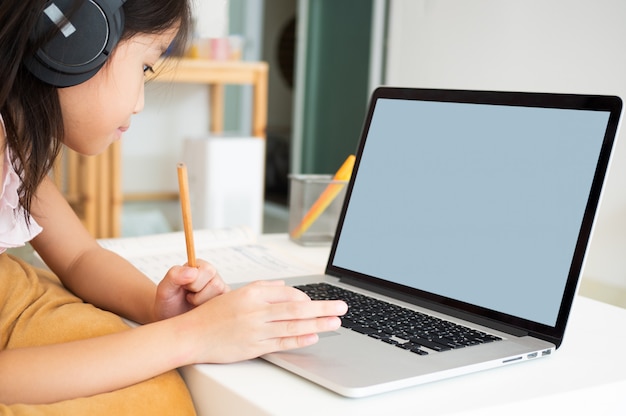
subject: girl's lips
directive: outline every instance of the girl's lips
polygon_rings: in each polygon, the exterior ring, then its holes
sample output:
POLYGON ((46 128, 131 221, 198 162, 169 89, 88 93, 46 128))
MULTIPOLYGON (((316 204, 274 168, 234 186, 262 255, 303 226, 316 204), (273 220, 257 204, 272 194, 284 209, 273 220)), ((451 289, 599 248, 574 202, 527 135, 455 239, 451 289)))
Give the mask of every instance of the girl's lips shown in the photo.
POLYGON ((126 127, 120 127, 117 129, 115 141, 120 140, 125 132, 129 129, 129 126, 124 126, 126 127))

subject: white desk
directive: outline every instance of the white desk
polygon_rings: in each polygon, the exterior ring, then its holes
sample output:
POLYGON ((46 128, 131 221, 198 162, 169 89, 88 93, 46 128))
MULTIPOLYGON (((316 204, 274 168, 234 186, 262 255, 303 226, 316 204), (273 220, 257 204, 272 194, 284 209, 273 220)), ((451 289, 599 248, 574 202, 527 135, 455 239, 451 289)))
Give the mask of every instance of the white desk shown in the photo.
MULTIPOLYGON (((527 362, 363 399, 344 398, 259 359, 229 365, 195 365, 180 369, 194 398, 199 415, 311 415, 330 414, 353 415, 381 415, 399 411, 403 414, 456 415, 495 415, 507 410, 516 414, 573 414, 626 415, 626 360, 623 351, 626 340, 626 310, 579 296, 575 300, 569 326, 562 346, 551 357, 527 362), (592 339, 605 339, 605 346, 592 347, 592 339)), ((308 262, 318 265, 323 272, 328 253, 328 247, 305 248, 290 242, 285 235, 263 235, 260 242, 278 246, 308 262)))

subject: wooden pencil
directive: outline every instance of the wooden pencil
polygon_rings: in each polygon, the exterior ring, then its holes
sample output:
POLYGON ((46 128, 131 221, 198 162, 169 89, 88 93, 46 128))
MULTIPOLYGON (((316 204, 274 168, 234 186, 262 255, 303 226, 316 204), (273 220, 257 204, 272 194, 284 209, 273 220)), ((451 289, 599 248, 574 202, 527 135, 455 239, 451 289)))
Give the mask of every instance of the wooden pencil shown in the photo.
POLYGON ((193 231, 190 202, 187 169, 185 163, 178 163, 177 168, 178 172, 179 190, 184 232, 186 243, 186 247, 189 267, 196 267, 195 247, 194 246, 193 231))

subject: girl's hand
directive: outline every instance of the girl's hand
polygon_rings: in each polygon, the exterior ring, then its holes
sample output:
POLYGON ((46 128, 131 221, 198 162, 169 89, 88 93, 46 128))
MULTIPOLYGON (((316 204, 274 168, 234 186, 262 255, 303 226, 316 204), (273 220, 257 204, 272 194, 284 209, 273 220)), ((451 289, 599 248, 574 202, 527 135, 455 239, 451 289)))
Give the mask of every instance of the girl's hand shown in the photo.
POLYGON ((174 266, 168 272, 157 288, 154 310, 156 320, 166 319, 186 312, 214 297, 229 291, 230 289, 223 280, 213 265, 203 260, 198 260, 196 268, 186 266, 174 266))
POLYGON ((217 297, 179 318, 186 321, 177 328, 182 331, 180 339, 189 340, 190 359, 192 363, 225 363, 254 358, 272 352, 308 346, 318 341, 318 332, 332 331, 339 328, 341 324, 340 316, 347 312, 347 304, 342 301, 312 301, 305 293, 292 287, 287 286, 281 281, 266 281, 252 283, 217 297))

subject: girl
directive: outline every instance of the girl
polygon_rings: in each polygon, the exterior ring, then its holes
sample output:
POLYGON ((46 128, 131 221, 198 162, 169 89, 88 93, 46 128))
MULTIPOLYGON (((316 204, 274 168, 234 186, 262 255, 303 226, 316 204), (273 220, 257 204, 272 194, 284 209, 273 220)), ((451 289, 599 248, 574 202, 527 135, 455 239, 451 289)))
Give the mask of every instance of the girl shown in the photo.
POLYGON ((347 307, 342 301, 314 302, 301 292, 278 282, 257 282, 231 292, 210 263, 199 261, 199 267, 173 266, 157 287, 125 260, 101 248, 87 232, 47 175, 61 143, 87 156, 101 152, 129 128, 132 115, 140 112, 144 104, 144 75, 172 43, 181 47, 190 23, 188 0, 1 0, 0 5, 0 143, 0 347, 0 411, 19 413, 43 404, 45 410, 65 414, 73 412, 95 414, 97 408, 104 413, 164 413, 193 411, 187 394, 174 368, 195 363, 226 363, 255 357, 269 352, 307 346, 317 341, 317 332, 336 330, 347 307), (55 274, 33 268, 3 251, 29 241, 55 274), (129 330, 117 315, 145 324, 129 330), (94 40, 89 37, 104 30, 105 36, 94 40))

